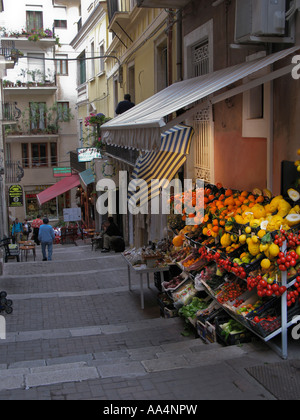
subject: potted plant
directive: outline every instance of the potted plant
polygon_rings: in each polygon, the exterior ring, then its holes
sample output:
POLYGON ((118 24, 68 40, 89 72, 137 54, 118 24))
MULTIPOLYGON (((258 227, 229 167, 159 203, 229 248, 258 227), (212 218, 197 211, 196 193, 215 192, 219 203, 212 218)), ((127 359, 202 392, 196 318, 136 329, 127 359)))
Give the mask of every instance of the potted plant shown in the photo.
POLYGON ((41 70, 39 69, 35 69, 37 70, 27 70, 27 74, 30 76, 31 76, 33 84, 36 85, 37 85, 38 81, 41 81, 42 79, 43 74, 41 70))

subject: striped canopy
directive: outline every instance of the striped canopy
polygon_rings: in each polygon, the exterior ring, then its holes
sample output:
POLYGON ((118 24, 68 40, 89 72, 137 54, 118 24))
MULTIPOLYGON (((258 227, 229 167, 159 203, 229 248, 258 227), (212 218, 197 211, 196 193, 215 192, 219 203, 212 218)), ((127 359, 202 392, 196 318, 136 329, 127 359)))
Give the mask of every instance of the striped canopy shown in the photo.
POLYGON ((190 150, 191 140, 194 133, 193 128, 185 125, 178 125, 161 134, 161 148, 159 152, 149 152, 139 157, 131 177, 131 185, 134 191, 128 191, 128 197, 129 203, 135 206, 137 197, 139 197, 140 202, 140 206, 142 206, 155 197, 159 195, 162 188, 166 187, 186 161, 186 156, 190 150), (140 185, 142 179, 145 183, 140 185), (152 180, 157 180, 153 185, 152 180), (139 192, 136 191, 139 186, 140 188, 139 192))

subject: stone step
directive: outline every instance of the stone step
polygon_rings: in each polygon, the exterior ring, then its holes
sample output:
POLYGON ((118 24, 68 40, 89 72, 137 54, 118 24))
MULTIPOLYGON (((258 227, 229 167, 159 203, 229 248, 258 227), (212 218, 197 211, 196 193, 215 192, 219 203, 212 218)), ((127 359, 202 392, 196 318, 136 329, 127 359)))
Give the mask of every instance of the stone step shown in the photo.
POLYGON ((125 350, 81 355, 45 360, 26 361, 12 364, 6 367, 0 365, 0 390, 24 389, 70 382, 79 382, 93 379, 116 378, 129 378, 148 375, 154 372, 159 372, 177 369, 190 369, 201 366, 206 366, 244 357, 247 353, 247 346, 243 348, 235 346, 229 347, 223 347, 215 344, 205 345, 198 340, 181 343, 181 346, 168 345, 142 348, 133 350, 125 350), (192 350, 200 347, 204 349, 200 352, 192 350))

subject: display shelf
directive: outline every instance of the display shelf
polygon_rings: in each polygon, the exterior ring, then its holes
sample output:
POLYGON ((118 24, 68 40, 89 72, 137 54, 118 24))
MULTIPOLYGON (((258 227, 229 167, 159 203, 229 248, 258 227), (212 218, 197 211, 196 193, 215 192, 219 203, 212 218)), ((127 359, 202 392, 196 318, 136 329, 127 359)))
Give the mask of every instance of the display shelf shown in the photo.
MULTIPOLYGON (((295 278, 288 282, 287 276, 287 272, 281 272, 281 284, 287 288, 287 291, 280 297, 277 298, 281 300, 281 326, 266 336, 258 333, 243 317, 236 314, 225 305, 221 304, 217 299, 218 295, 215 295, 211 289, 203 281, 204 290, 213 300, 217 302, 228 315, 241 324, 249 331, 267 344, 284 359, 288 359, 288 347, 287 343, 288 333, 288 328, 293 325, 293 319, 288 320, 288 316, 287 295, 288 289, 292 287, 296 282, 295 278), (281 346, 276 345, 271 341, 281 333, 281 346)), ((191 273, 179 262, 177 265, 183 272, 187 273, 190 278, 194 281, 197 274, 191 273)), ((198 273, 202 271, 212 261, 209 261, 199 269, 198 273)), ((192 241, 190 245, 194 246, 201 247, 201 244, 192 241)), ((282 252, 287 252, 286 242, 282 248, 282 252)), ((241 279, 239 276, 235 276, 237 279, 245 281, 245 279, 241 279)), ((230 270, 227 274, 233 274, 230 270)), ((188 242, 189 238, 185 238, 188 242)))

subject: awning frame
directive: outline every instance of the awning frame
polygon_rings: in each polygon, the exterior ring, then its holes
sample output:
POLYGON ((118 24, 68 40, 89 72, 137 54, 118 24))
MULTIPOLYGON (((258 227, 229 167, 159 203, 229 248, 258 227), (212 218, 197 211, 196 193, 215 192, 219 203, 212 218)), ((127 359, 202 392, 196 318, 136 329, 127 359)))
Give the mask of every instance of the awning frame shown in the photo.
POLYGON ((216 96, 212 97, 212 95, 234 83, 240 82, 248 76, 255 73, 260 70, 268 67, 294 53, 300 49, 299 45, 256 60, 252 62, 245 62, 235 66, 217 71, 204 76, 199 76, 199 88, 201 88, 201 93, 197 94, 197 81, 194 79, 188 79, 174 84, 161 91, 144 101, 144 107, 140 104, 118 117, 101 126, 101 130, 103 134, 103 139, 109 144, 124 147, 129 147, 144 151, 155 150, 159 150, 160 133, 185 120, 199 110, 207 106, 207 100, 214 104, 276 79, 291 72, 293 68, 292 64, 278 70, 269 73, 250 82, 242 84, 216 96), (165 125, 164 118, 179 109, 188 107, 193 106, 178 117, 166 124, 165 125), (178 100, 178 107, 176 108, 175 96, 177 87, 179 98, 181 92, 186 93, 182 101, 178 100), (162 94, 169 93, 172 99, 165 105, 162 94), (205 100, 200 104, 192 105, 201 99, 205 100), (155 107, 155 97, 157 97, 157 110, 155 107), (147 113, 147 105, 149 105, 149 119, 147 113), (161 109, 161 113, 156 111, 161 109), (219 74, 221 79, 218 81, 219 74))

